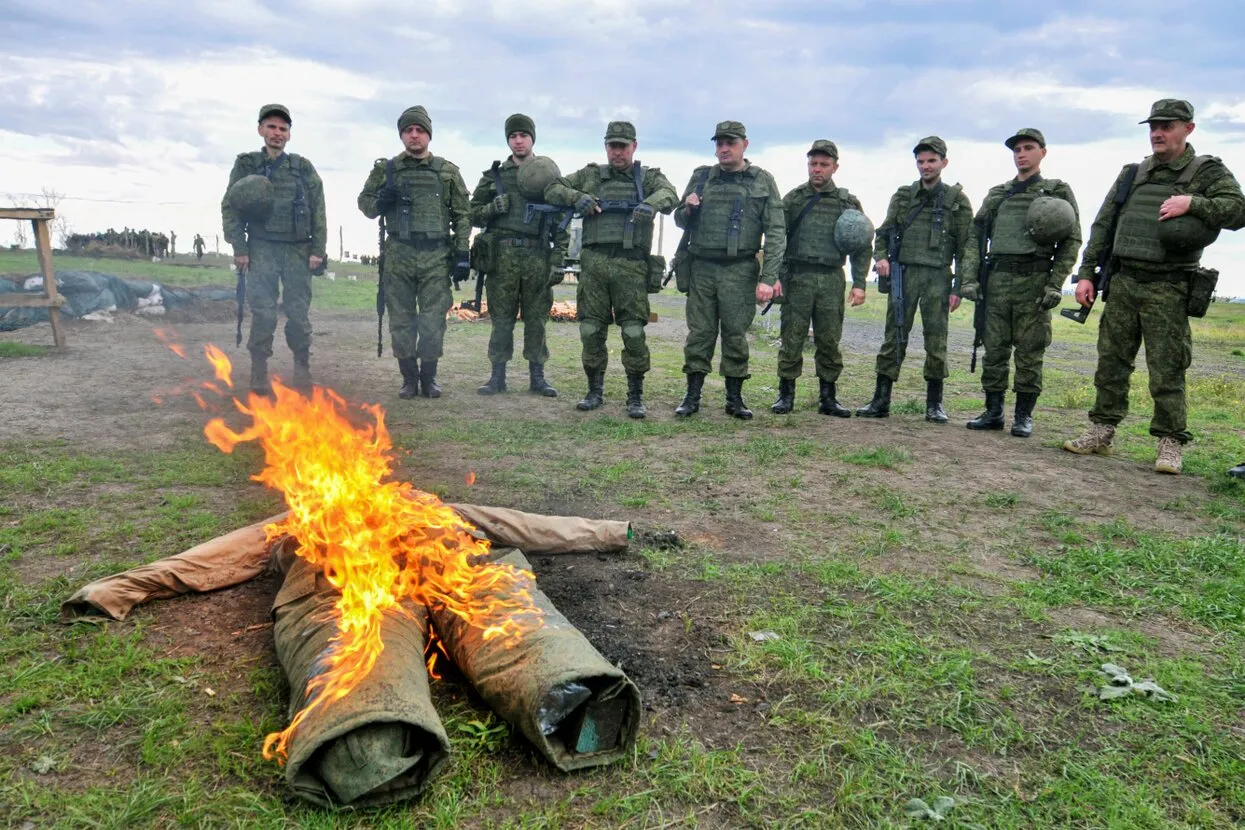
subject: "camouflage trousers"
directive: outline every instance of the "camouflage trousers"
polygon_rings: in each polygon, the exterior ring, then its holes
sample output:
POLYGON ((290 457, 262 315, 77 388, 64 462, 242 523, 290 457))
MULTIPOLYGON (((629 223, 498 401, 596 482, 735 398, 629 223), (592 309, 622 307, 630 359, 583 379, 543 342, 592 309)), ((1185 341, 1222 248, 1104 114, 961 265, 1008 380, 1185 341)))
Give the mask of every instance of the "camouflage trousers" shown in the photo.
POLYGON ((904 287, 905 305, 904 323, 905 343, 903 349, 897 344, 893 293, 888 295, 886 328, 883 345, 876 359, 876 373, 894 381, 898 380, 918 308, 921 314, 924 346, 925 351, 924 376, 926 380, 941 380, 948 376, 946 355, 951 274, 948 268, 931 266, 909 265, 904 268, 905 283, 904 287))
POLYGON ((759 276, 759 261, 750 256, 736 261, 722 262, 692 256, 690 285, 686 305, 687 337, 684 350, 685 361, 683 370, 685 374, 710 372, 717 339, 721 336, 722 352, 719 368, 722 377, 748 378, 749 349, 747 332, 756 314, 755 292, 759 276))
POLYGON ((312 292, 312 279, 309 268, 310 243, 292 243, 250 239, 248 243, 247 298, 252 314, 247 347, 254 357, 265 358, 272 356, 274 335, 278 319, 278 298, 282 300, 286 316, 285 337, 289 348, 296 353, 310 348, 312 331, 309 315, 312 292))
POLYGON ((1192 439, 1187 427, 1187 412, 1185 374, 1192 361, 1192 336, 1187 314, 1188 285, 1182 274, 1179 280, 1139 280, 1124 271, 1113 276, 1100 324, 1097 343, 1098 361, 1095 375, 1096 401, 1088 416, 1093 423, 1118 425, 1127 414, 1130 379, 1138 351, 1144 340, 1150 392, 1154 406, 1149 433, 1157 437, 1174 437, 1183 444, 1192 439))
POLYGON ((608 364, 607 334, 611 323, 617 323, 621 331, 623 368, 630 374, 644 374, 650 370, 650 357, 645 334, 649 313, 647 286, 648 260, 609 255, 585 246, 581 253, 581 270, 576 293, 577 315, 582 346, 582 361, 584 369, 589 372, 604 371, 608 364))
POLYGON ((515 247, 506 238, 499 241, 498 263, 494 273, 488 274, 485 285, 491 329, 488 352, 490 363, 506 363, 512 359, 514 348, 513 335, 517 317, 521 312, 524 326, 523 341, 523 356, 529 362, 543 364, 549 359, 545 330, 552 304, 552 289, 550 285, 550 252, 544 248, 515 247))
POLYGON ((399 359, 437 360, 442 356, 447 313, 453 302, 450 284, 450 254, 447 247, 430 250, 420 250, 393 237, 386 240, 384 269, 386 309, 388 313, 393 356, 399 359))
POLYGON ((1039 306, 1050 277, 1048 273, 1016 274, 1001 269, 990 274, 986 313, 985 353, 982 365, 982 389, 987 392, 1006 392, 1008 383, 1009 365, 1014 350, 1015 372, 1014 392, 1040 394, 1042 390, 1042 375, 1044 352, 1050 344, 1052 335, 1051 312, 1039 306))
POLYGON ((784 298, 781 321, 781 344, 778 359, 778 378, 794 379, 802 375, 803 353, 811 321, 815 340, 815 361, 817 378, 836 383, 844 366, 839 346, 843 327, 846 279, 842 267, 793 265, 787 278, 783 280, 784 298))

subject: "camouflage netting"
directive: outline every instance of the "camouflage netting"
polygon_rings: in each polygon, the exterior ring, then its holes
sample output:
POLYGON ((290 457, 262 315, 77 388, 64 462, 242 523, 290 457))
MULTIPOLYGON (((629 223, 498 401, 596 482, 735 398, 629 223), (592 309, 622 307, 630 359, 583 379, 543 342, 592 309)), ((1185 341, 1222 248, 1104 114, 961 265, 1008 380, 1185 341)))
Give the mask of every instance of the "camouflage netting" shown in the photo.
MULTIPOLYGON (((66 299, 60 313, 77 319, 96 312, 133 311, 142 314, 160 314, 187 304, 196 299, 214 301, 232 301, 236 298, 233 289, 207 287, 191 289, 142 280, 122 279, 110 274, 92 271, 65 270, 56 272, 57 291, 66 299)), ((28 293, 43 296, 43 279, 39 274, 21 277, 19 283, 0 277, 0 331, 10 331, 49 321, 47 308, 4 308, 3 295, 7 293, 28 293)))

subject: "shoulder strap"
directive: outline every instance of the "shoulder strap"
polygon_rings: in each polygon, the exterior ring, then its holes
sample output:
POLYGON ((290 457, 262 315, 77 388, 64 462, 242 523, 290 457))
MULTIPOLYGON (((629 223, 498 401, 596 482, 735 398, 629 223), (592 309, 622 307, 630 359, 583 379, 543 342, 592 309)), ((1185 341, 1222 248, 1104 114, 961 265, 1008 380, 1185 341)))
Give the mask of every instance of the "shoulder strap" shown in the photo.
POLYGON ((794 220, 788 233, 789 236, 794 236, 802 221, 815 205, 819 202, 823 195, 821 192, 817 192, 809 200, 801 211, 794 220))
POLYGON ((500 176, 500 161, 495 160, 491 167, 491 173, 498 196, 504 195, 504 190, 500 176))
POLYGON ((635 160, 632 167, 636 191, 636 202, 644 202, 644 190, 643 181, 644 171, 640 162, 635 160))
POLYGON ((395 163, 393 159, 386 160, 385 181, 385 186, 387 187, 392 186, 395 176, 395 163))
POLYGON ((1215 157, 1207 155, 1196 155, 1186 166, 1174 184, 1178 187, 1186 186, 1191 182, 1200 167, 1209 161, 1215 160, 1215 157))

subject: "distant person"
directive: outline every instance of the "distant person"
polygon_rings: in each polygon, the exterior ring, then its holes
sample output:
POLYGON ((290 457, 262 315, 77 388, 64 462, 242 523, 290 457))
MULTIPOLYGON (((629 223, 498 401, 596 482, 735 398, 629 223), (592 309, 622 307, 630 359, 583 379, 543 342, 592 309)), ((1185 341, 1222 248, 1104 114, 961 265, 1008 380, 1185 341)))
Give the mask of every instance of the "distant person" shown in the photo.
POLYGON ((258 394, 272 394, 267 369, 277 322, 277 297, 282 296, 286 316, 285 337, 294 355, 293 387, 308 393, 312 385, 309 363, 312 327, 309 318, 312 272, 320 269, 326 259, 327 236, 323 184, 311 161, 285 151, 293 123, 288 109, 278 103, 261 107, 257 131, 264 143, 261 150, 238 154, 221 207, 225 240, 233 247, 235 266, 248 272, 247 296, 253 314, 247 346, 251 356, 251 389, 258 394))
POLYGON ((196 233, 193 243, 194 251, 198 262, 201 262, 205 249, 205 242, 201 235, 196 233))
POLYGON ((169 254, 170 258, 176 258, 176 243, 177 237, 175 231, 170 231, 169 238, 169 254))

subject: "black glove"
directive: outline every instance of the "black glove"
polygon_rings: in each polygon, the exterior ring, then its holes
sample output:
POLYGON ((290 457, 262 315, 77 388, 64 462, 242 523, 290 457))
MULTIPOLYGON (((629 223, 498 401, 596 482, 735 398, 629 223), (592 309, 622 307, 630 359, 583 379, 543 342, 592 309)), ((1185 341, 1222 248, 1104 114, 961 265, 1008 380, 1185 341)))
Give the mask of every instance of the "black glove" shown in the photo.
POLYGON ((975 302, 979 301, 980 297, 979 292, 979 283, 965 283, 958 287, 958 294, 961 298, 975 302))
POLYGON ((653 207, 645 203, 641 203, 634 208, 631 218, 632 222, 637 224, 644 223, 651 223, 654 218, 654 211, 653 207))
POLYGON ((459 254, 452 270, 452 279, 456 290, 460 283, 469 279, 470 275, 470 266, 468 258, 466 254, 459 254))
POLYGON ((559 266, 551 266, 549 281, 549 286, 552 287, 560 284, 564 281, 565 275, 564 270, 559 266))
POLYGON ((378 189, 376 196, 376 208, 379 213, 387 213, 396 205, 401 197, 401 192, 398 186, 393 184, 387 184, 378 189))
POLYGON ((490 217, 495 217, 509 213, 510 201, 508 194, 503 194, 495 197, 490 201, 488 209, 490 217))
POLYGON ((1043 295, 1038 301, 1039 308, 1046 310, 1051 310, 1059 306, 1062 302, 1063 296, 1060 288, 1048 286, 1044 291, 1043 295))
POLYGON ((595 199, 589 195, 584 195, 575 203, 574 212, 582 216, 587 215, 597 204, 595 199))

